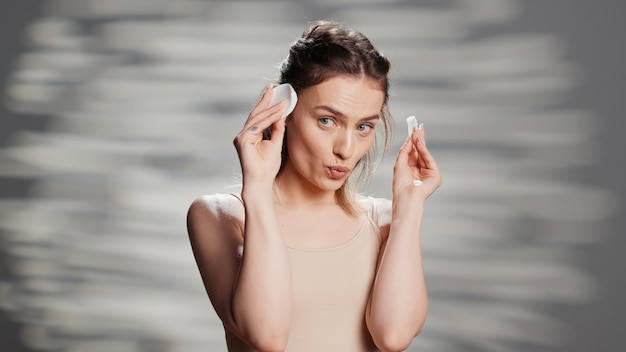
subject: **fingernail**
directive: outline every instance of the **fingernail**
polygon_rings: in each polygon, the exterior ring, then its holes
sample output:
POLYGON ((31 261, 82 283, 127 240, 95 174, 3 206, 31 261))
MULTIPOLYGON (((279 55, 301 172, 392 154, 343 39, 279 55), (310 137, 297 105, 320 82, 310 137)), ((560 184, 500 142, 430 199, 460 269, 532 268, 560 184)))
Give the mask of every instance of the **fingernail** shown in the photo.
POLYGON ((424 128, 424 124, 422 123, 420 123, 418 127, 419 130, 420 128, 420 130, 424 128))

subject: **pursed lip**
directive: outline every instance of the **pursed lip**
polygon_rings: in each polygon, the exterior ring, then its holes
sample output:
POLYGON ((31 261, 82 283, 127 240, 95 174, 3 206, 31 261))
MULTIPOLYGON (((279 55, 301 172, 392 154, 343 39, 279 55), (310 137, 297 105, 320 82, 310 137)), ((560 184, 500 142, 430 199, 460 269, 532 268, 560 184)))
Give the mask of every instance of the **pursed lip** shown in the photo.
POLYGON ((350 168, 343 166, 328 166, 329 173, 332 178, 339 179, 344 177, 349 174, 350 170, 350 168))

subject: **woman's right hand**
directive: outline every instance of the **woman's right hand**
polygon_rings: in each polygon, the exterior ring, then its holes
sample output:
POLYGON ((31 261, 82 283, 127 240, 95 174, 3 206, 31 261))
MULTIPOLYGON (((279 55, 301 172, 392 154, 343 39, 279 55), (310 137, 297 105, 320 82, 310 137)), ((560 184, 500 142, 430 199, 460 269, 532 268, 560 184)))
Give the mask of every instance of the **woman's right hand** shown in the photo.
POLYGON ((270 103, 273 95, 273 90, 271 85, 266 88, 262 97, 249 115, 241 131, 235 138, 233 142, 236 148, 240 161, 244 184, 249 183, 259 183, 268 186, 272 185, 281 165, 281 155, 285 125, 285 120, 282 116, 285 108, 285 101, 270 107, 270 103), (264 140, 262 132, 272 125, 272 131, 270 139, 264 140))

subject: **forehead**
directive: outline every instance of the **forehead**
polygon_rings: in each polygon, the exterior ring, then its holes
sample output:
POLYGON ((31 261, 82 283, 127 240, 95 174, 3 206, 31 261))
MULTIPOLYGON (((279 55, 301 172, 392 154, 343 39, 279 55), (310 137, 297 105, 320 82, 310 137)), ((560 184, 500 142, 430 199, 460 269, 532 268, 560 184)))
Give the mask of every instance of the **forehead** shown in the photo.
POLYGON ((337 76, 326 80, 321 83, 303 90, 298 94, 298 104, 302 104, 306 108, 312 109, 319 105, 327 106, 349 117, 354 117, 358 118, 375 115, 381 112, 385 98, 385 94, 376 81, 366 77, 337 76))

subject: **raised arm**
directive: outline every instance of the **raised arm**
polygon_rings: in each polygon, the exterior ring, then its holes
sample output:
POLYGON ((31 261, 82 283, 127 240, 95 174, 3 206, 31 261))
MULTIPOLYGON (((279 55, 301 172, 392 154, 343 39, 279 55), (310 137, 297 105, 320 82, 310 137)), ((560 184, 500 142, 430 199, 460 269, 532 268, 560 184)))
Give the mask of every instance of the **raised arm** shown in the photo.
POLYGON ((280 166, 280 155, 284 130, 284 121, 282 117, 283 103, 269 108, 272 89, 268 89, 250 115, 243 128, 234 141, 241 163, 243 178, 242 198, 245 205, 238 216, 231 201, 219 196, 196 200, 189 210, 188 227, 193 250, 207 291, 215 310, 227 329, 258 351, 283 351, 288 340, 291 312, 291 273, 286 249, 276 217, 273 200, 273 182, 280 166), (262 141, 262 132, 273 125, 273 132, 270 139, 262 141), (243 244, 243 254, 239 259, 236 252, 243 244))
POLYGON ((392 202, 381 209, 380 220, 383 224, 383 244, 380 255, 377 272, 366 314, 367 325, 376 345, 383 351, 401 351, 407 348, 415 336, 421 331, 427 315, 427 295, 422 264, 421 243, 421 227, 425 199, 432 194, 441 183, 441 177, 434 159, 426 148, 423 126, 419 127, 405 143, 399 153, 394 169, 392 202))

